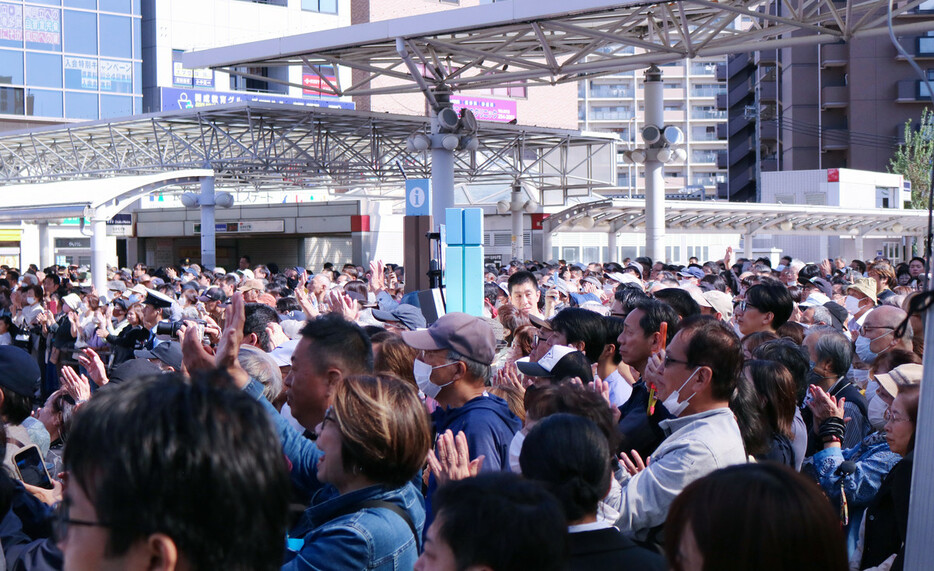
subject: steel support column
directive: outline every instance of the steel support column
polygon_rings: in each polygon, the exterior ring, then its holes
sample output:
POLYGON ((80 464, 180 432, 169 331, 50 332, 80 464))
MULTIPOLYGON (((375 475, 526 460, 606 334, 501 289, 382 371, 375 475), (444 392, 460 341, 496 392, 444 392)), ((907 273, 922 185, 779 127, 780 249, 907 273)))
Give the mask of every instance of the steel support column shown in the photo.
POLYGON ((201 220, 201 263, 202 267, 213 270, 216 266, 215 213, 215 177, 203 177, 201 180, 199 200, 201 220))
MULTIPOLYGON (((654 261, 665 261, 665 188, 662 162, 658 160, 655 153, 647 152, 645 161, 646 179, 646 217, 645 228, 646 254, 654 261)), ((645 72, 644 88, 645 98, 645 124, 661 128, 664 123, 664 102, 662 72, 654 65, 645 72)))

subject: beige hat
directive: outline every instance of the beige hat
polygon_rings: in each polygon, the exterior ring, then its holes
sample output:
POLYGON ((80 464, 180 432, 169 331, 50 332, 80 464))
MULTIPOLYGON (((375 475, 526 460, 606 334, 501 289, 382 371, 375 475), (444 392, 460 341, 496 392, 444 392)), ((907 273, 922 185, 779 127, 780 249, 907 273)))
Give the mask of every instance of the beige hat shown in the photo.
POLYGON ((238 292, 244 292, 254 290, 265 291, 265 287, 261 280, 253 279, 248 279, 243 282, 243 284, 238 287, 238 292))
POLYGON ((733 314, 733 297, 726 293, 716 290, 712 290, 701 293, 712 309, 721 315, 721 321, 730 321, 733 314))
POLYGON ((72 310, 77 310, 81 304, 81 300, 79 296, 73 293, 69 293, 62 298, 63 303, 67 304, 72 310))
POLYGON ((871 299, 875 304, 877 301, 877 293, 876 295, 877 282, 872 278, 859 278, 851 285, 847 287, 847 292, 854 289, 862 293, 871 299))
POLYGON ((914 364, 910 363, 901 365, 892 370, 887 373, 882 373, 875 375, 875 379, 883 389, 893 398, 897 396, 899 391, 899 387, 909 385, 920 384, 923 373, 923 366, 920 364, 914 364))

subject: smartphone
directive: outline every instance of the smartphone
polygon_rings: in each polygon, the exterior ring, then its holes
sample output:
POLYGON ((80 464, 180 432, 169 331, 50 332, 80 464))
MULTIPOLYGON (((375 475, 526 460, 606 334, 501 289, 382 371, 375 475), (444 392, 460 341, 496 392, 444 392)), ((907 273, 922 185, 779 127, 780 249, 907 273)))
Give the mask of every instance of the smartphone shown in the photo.
POLYGON ((33 445, 24 448, 15 454, 13 458, 20 480, 31 485, 47 489, 53 489, 53 485, 49 474, 37 446, 33 445))

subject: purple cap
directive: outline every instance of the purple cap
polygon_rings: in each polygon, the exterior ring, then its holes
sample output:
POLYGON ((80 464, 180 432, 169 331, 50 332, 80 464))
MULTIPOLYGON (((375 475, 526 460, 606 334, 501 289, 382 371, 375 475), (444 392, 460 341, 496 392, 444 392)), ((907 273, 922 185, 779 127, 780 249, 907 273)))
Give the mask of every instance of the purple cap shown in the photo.
POLYGON ((463 313, 455 312, 446 314, 433 323, 429 328, 415 331, 406 331, 401 333, 402 337, 406 344, 416 349, 429 351, 445 349, 452 350, 474 361, 488 365, 492 363, 495 355, 495 338, 492 328, 487 323, 476 317, 463 313))

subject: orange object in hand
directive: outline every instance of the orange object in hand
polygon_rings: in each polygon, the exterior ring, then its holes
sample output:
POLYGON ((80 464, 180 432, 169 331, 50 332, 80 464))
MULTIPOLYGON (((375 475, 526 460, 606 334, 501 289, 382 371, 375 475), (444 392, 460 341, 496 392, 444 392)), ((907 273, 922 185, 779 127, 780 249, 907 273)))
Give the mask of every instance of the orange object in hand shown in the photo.
MULTIPOLYGON (((657 402, 656 389, 654 383, 649 385, 648 413, 650 416, 654 414, 655 406, 657 402)), ((660 346, 659 351, 662 351, 666 349, 667 332, 668 326, 667 322, 662 322, 659 327, 660 341, 660 346)))

